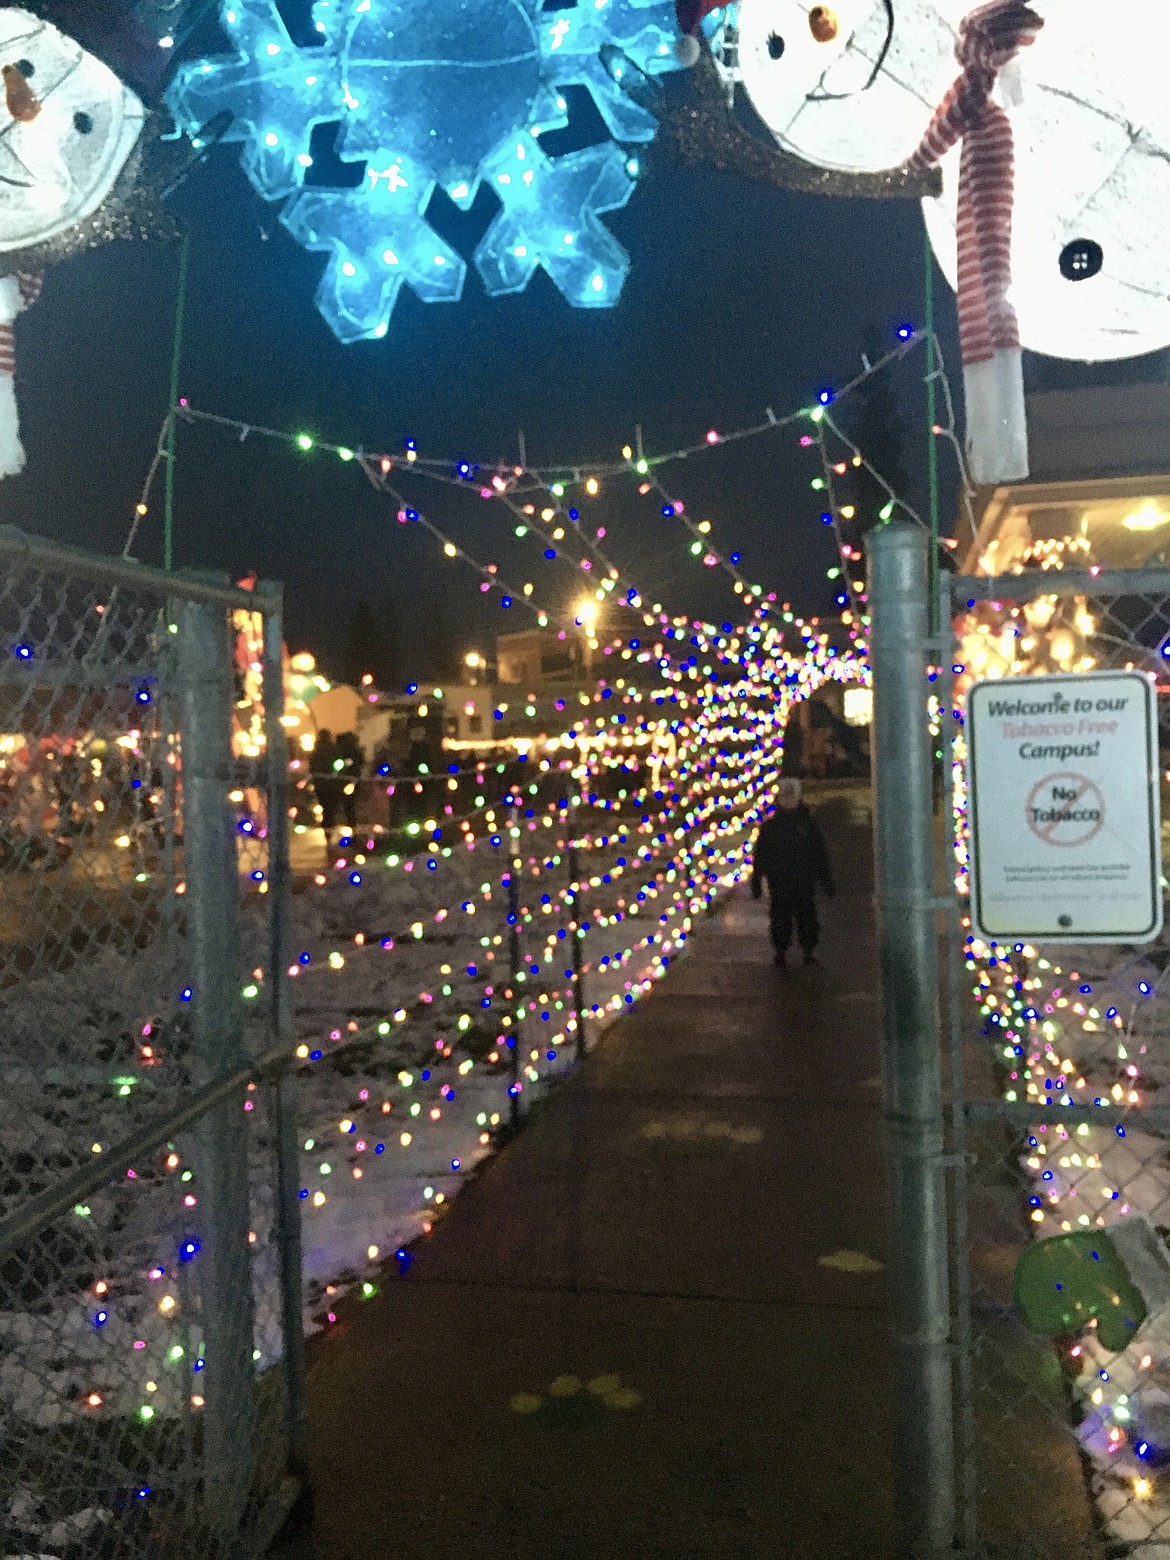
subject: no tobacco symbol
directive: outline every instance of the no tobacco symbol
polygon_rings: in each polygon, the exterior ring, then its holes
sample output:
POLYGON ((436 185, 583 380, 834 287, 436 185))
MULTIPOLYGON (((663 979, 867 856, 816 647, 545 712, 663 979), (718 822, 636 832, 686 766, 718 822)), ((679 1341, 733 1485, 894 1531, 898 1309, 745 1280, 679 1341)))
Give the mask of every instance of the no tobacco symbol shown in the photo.
POLYGON ((1029 828, 1045 843, 1059 847, 1081 846, 1093 839, 1102 828, 1105 816, 1105 799, 1099 787, 1085 776, 1068 771, 1046 776, 1032 788, 1024 808, 1029 828))

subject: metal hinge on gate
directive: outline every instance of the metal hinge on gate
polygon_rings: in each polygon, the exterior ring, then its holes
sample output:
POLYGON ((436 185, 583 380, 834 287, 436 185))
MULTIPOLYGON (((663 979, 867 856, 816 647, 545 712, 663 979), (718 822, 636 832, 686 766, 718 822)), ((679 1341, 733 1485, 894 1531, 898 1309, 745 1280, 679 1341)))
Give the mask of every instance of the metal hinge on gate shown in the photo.
POLYGON ((969 1154, 956 1154, 934 1149, 927 1144, 914 1140, 913 1134, 921 1129, 918 1123, 904 1123, 894 1116, 887 1115, 886 1120, 892 1142, 900 1129, 902 1140, 894 1149, 895 1155, 899 1160, 926 1163, 942 1169, 967 1167, 974 1162, 974 1156, 969 1154))
POLYGON ((911 1347, 920 1347, 924 1345, 940 1345, 951 1351, 957 1347, 949 1323, 944 1333, 926 1331, 908 1332, 900 1330, 892 1330, 890 1335, 894 1343, 911 1347))

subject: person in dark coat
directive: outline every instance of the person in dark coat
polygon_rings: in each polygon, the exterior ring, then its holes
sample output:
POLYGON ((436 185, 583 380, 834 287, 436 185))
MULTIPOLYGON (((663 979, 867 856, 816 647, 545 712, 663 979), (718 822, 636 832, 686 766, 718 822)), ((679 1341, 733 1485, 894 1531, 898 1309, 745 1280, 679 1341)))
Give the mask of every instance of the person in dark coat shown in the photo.
POLYGON ((807 965, 815 963, 819 932, 816 899, 817 884, 831 897, 836 890, 823 834, 812 812, 802 800, 800 780, 785 777, 778 782, 775 813, 762 824, 753 849, 752 897, 759 899, 766 883, 770 900, 770 929, 777 964, 783 964, 795 929, 807 965))
POLYGON ((322 824, 327 845, 332 844, 332 834, 338 823, 344 784, 336 767, 338 755, 336 741, 331 731, 323 730, 318 733, 312 762, 314 790, 322 813, 322 824))
POLYGON ((351 836, 357 828, 358 790, 364 764, 364 754, 355 734, 350 732, 338 733, 336 740, 336 757, 341 766, 338 772, 341 788, 340 806, 346 828, 351 836))

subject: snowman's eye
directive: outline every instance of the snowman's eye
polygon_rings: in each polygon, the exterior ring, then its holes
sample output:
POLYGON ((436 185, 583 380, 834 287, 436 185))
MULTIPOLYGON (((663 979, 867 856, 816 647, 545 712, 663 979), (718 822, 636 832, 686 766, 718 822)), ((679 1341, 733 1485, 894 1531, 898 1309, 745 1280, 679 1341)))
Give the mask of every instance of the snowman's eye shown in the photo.
POLYGON ((768 37, 767 44, 768 54, 773 61, 781 59, 785 51, 785 41, 782 36, 774 32, 768 37))
POLYGON ((1100 244, 1091 239, 1077 239, 1067 244, 1060 254, 1059 263, 1060 272, 1065 279, 1075 281, 1090 279, 1100 273, 1104 264, 1104 254, 1100 244))
POLYGON ((79 111, 74 114, 73 119, 74 128, 82 135, 89 135, 93 130, 94 126, 92 118, 89 114, 79 111))
POLYGON ((15 69, 26 79, 31 78, 35 73, 35 65, 30 61, 26 59, 21 59, 15 62, 15 69))

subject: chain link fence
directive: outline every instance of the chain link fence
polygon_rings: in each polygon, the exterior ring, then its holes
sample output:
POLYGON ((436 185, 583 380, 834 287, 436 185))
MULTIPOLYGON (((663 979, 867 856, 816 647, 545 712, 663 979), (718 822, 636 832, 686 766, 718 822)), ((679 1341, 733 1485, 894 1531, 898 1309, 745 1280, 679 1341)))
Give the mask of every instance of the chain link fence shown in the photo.
POLYGON ((283 1058, 292 1055, 286 979, 287 816, 279 593, 232 591, 222 584, 96 559, 0 530, 0 1372, 0 1553, 62 1560, 260 1555, 295 1500, 302 1453, 303 1374, 295 1126, 283 1058))
MULTIPOLYGON (((1142 946, 986 942, 973 933, 966 906, 964 695, 973 679, 1135 669, 1157 682, 1163 802, 1170 742, 1170 572, 1160 569, 1120 573, 1090 570, 1075 545, 1045 544, 1026 572, 996 580, 956 577, 944 583, 944 619, 953 623, 952 664, 938 673, 944 761, 954 808, 942 808, 948 870, 957 880, 949 970, 954 1198, 952 1219, 961 1529, 967 1555, 1042 1560, 1125 1556, 1170 1560, 1170 1289, 1166 1237, 1170 1237, 1170 944, 1165 934, 1142 946), (1097 1322, 1067 1337, 1029 1330, 1018 1300, 1018 1267, 1037 1239, 1107 1231, 1127 1221, 1142 1230, 1145 1254, 1138 1288, 1165 1292, 1125 1348, 1107 1347, 1097 1322)), ((1116 1273, 1067 1276, 1104 1315, 1117 1291, 1116 1273)))

